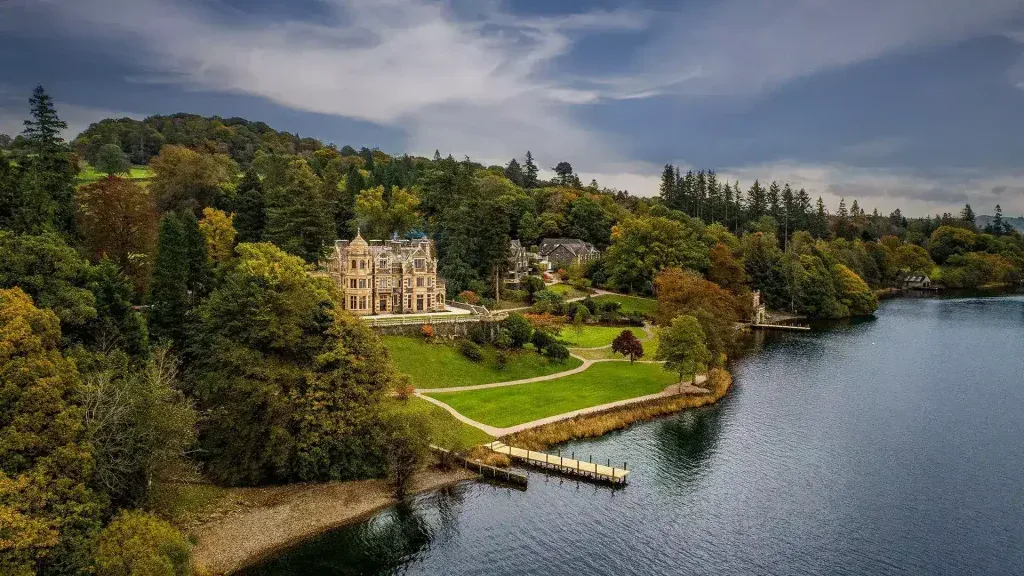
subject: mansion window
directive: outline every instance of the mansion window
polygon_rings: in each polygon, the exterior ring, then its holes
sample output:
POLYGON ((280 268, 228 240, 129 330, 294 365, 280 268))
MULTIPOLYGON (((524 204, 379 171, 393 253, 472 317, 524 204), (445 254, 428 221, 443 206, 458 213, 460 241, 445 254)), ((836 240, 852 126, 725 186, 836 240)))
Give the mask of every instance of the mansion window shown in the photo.
POLYGON ((359 279, 358 283, 360 289, 364 289, 367 288, 367 280, 365 279, 359 279))
POLYGON ((393 308, 398 308, 400 305, 400 299, 401 297, 395 294, 392 298, 392 302, 393 308))
POLYGON ((379 281, 379 285, 380 289, 385 289, 387 286, 387 280, 383 278, 382 277, 379 281))
POLYGON ((423 287, 424 285, 424 278, 420 277, 419 276, 416 280, 416 283, 417 287, 423 287))
POLYGON ((432 295, 428 294, 427 297, 427 307, 428 309, 432 307, 432 295))
POLYGON ((410 294, 407 300, 407 309, 412 310, 413 304, 413 298, 410 294))
POLYGON ((411 288, 411 280, 410 278, 406 278, 405 283, 405 287, 407 288, 411 288))
POLYGON ((424 309, 424 302, 423 295, 418 295, 417 298, 417 305, 416 310, 421 311, 424 309))
POLYGON ((381 259, 378 264, 378 268, 382 269, 386 269, 387 267, 387 260, 385 259, 381 259))
POLYGON ((432 287, 434 286, 434 278, 432 277, 431 276, 428 280, 428 284, 431 288, 432 287))
POLYGON ((364 296, 360 296, 359 299, 359 309, 364 311, 367 307, 367 298, 364 296))
POLYGON ((350 279, 350 288, 354 289, 357 288, 357 280, 355 279, 350 279))
POLYGON ((359 268, 361 269, 365 269, 366 267, 366 261, 364 260, 360 260, 359 263, 359 268))
POLYGON ((384 312, 387 308, 388 298, 386 297, 381 297, 380 299, 379 306, 379 310, 384 312))
POLYGON ((421 270, 426 267, 425 266, 425 260, 421 258, 417 258, 414 262, 414 265, 416 269, 421 270))
POLYGON ((355 310, 357 306, 357 297, 355 296, 351 296, 350 298, 349 305, 349 309, 351 310, 355 310))
POLYGON ((357 267, 357 262, 356 260, 352 260, 351 263, 351 267, 352 269, 356 269, 357 267))

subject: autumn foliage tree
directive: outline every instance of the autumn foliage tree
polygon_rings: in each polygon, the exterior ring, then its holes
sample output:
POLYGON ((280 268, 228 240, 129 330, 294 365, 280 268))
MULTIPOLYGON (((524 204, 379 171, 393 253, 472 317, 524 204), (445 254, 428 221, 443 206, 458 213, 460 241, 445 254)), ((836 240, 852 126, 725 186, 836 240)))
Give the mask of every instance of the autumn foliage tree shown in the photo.
POLYGON ((59 320, 52 311, 36 307, 29 296, 19 288, 0 290, 0 573, 16 575, 42 573, 75 573, 86 569, 91 538, 98 529, 103 508, 99 496, 88 487, 92 472, 92 456, 89 444, 83 439, 82 410, 75 395, 79 377, 74 363, 65 358, 58 349, 61 337, 59 320))
POLYGON ((159 154, 150 161, 149 167, 153 175, 150 189, 155 197, 157 208, 162 213, 177 210, 188 210, 198 216, 203 208, 211 206, 225 184, 233 181, 238 171, 237 164, 227 156, 222 154, 208 154, 181 146, 167 145, 161 149, 159 154))
POLYGON ((157 230, 157 217, 152 195, 147 191, 129 180, 113 176, 109 176, 94 183, 81 187, 76 194, 78 228, 90 259, 97 263, 105 257, 113 261, 133 282, 139 294, 146 292, 155 256, 157 230))
POLYGON ((223 264, 231 258, 235 243, 236 232, 233 226, 232 216, 227 214, 223 211, 208 207, 203 209, 203 217, 199 222, 199 228, 205 238, 208 258, 215 264, 223 264))
POLYGON ((200 409, 207 411, 199 434, 210 477, 227 484, 256 484, 271 482, 351 479, 382 475, 384 463, 379 408, 386 392, 392 388, 394 371, 379 338, 356 318, 336 309, 332 282, 307 275, 303 261, 268 243, 239 245, 221 283, 196 310, 196 323, 190 340, 192 361, 189 379, 200 409), (246 318, 265 319, 255 323, 246 318))
POLYGON ((636 337, 631 330, 623 330, 613 341, 611 347, 613 352, 621 354, 629 358, 631 363, 644 356, 644 351, 642 343, 636 337))
POLYGON ((708 347, 716 364, 721 364, 728 355, 734 351, 736 344, 736 331, 735 324, 740 317, 741 304, 733 294, 716 284, 705 279, 695 272, 682 270, 678 268, 669 268, 662 271, 655 280, 655 284, 658 301, 656 320, 659 325, 667 326, 680 314, 690 315, 697 319, 705 335, 708 347))

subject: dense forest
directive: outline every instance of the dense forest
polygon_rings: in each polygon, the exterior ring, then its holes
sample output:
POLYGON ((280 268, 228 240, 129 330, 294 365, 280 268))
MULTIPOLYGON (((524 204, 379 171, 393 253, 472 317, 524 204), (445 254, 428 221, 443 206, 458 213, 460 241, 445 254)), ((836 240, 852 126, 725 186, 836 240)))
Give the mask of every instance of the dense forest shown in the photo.
MULTIPOLYGON (((725 183, 712 171, 682 172, 666 165, 658 197, 644 198, 582 182, 568 162, 557 162, 548 181, 530 152, 499 167, 435 153, 432 158, 387 154, 375 149, 336 146, 274 130, 263 123, 184 114, 103 120, 67 144, 60 135, 67 128, 42 87, 33 92, 23 134, 0 138, 0 514, 0 572, 7 574, 119 574, 118 559, 131 556, 124 533, 143 534, 145 542, 159 542, 171 564, 184 544, 180 534, 156 517, 141 512, 162 480, 198 472, 224 486, 379 477, 392 473, 423 435, 387 411, 387 398, 398 378, 380 341, 365 326, 339 309, 335 286, 316 272, 331 241, 361 232, 368 238, 432 236, 437 242, 440 271, 453 298, 468 294, 496 301, 511 238, 531 247, 544 237, 580 237, 603 251, 601 259, 562 272, 569 284, 659 297, 659 322, 668 325, 681 310, 692 314, 707 332, 711 352, 727 354, 724 337, 748 311, 750 290, 761 290, 770 307, 816 318, 872 314, 878 289, 897 286, 906 274, 927 274, 951 288, 1020 282, 1024 268, 1024 240, 999 210, 979 228, 973 211, 918 218, 868 213, 854 200, 830 212, 821 201, 785 183, 725 183)), ((567 312, 541 284, 523 295, 543 311, 567 312)))

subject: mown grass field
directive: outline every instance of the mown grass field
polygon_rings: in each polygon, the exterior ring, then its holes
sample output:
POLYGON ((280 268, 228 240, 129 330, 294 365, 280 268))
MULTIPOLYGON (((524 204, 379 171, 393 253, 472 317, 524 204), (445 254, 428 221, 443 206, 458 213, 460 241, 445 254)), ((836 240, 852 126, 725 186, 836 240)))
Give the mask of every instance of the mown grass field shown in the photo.
POLYGON ((461 392, 435 393, 430 395, 448 404, 464 415, 479 422, 499 427, 507 427, 546 417, 616 401, 660 392, 670 385, 678 382, 678 375, 664 370, 660 364, 630 364, 626 362, 605 362, 595 364, 584 372, 549 381, 461 392))
POLYGON ((421 398, 411 397, 406 400, 394 400, 392 408, 402 414, 413 414, 425 416, 430 432, 430 442, 441 447, 452 449, 465 449, 494 440, 488 434, 476 428, 460 422, 445 410, 421 398))
POLYGON ((639 339, 643 339, 647 336, 641 328, 633 328, 585 325, 579 335, 572 326, 566 326, 561 329, 558 337, 571 348, 592 348, 610 345, 614 339, 624 330, 629 330, 639 339))
MULTIPOLYGON (((104 178, 108 174, 98 171, 88 163, 84 163, 77 177, 77 184, 88 184, 104 178)), ((152 175, 148 167, 144 166, 133 166, 127 175, 122 174, 121 177, 136 180, 142 180, 150 178, 152 175)))
POLYGON ((563 298, 568 299, 587 296, 587 292, 582 291, 564 283, 557 283, 546 287, 546 289, 562 296, 563 298))
POLYGON ((601 295, 592 298, 595 301, 612 301, 619 302, 620 306, 620 311, 625 314, 638 313, 648 316, 652 316, 657 311, 657 300, 623 295, 601 295))
POLYGON ((484 359, 476 363, 462 355, 454 345, 446 343, 427 343, 422 337, 384 336, 382 340, 390 352, 398 371, 409 375, 415 387, 423 389, 465 386, 523 379, 551 374, 579 367, 582 361, 571 357, 563 363, 556 363, 530 349, 511 353, 508 364, 500 370, 495 363, 496 350, 490 347, 483 347, 484 359))

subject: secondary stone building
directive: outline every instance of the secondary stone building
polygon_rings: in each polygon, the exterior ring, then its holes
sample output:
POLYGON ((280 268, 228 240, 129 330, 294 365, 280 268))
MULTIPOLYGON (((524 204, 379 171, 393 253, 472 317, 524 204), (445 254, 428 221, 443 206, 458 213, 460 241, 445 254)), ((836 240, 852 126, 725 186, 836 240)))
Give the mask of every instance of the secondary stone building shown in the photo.
POLYGON ((547 238, 542 240, 538 248, 539 255, 551 263, 552 267, 556 269, 569 267, 574 264, 584 264, 600 256, 600 252, 591 244, 580 239, 560 238, 547 238))
POLYGON ((504 280, 506 285, 519 286, 525 278, 530 273, 531 265, 531 261, 529 253, 519 240, 514 239, 510 241, 509 247, 508 266, 504 280))
POLYGON ((433 241, 429 239, 374 241, 366 242, 358 232, 354 240, 337 240, 327 263, 329 272, 342 292, 344 309, 358 315, 423 313, 445 311, 445 283, 437 275, 437 258, 433 241))

